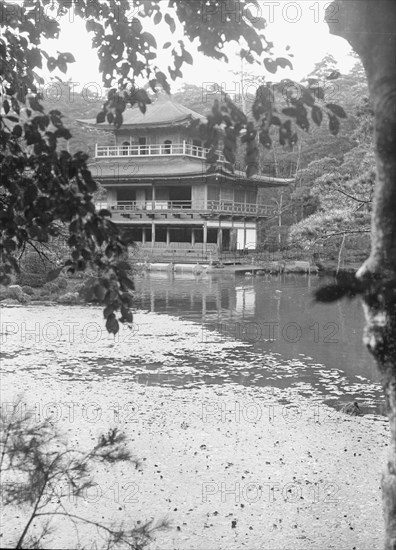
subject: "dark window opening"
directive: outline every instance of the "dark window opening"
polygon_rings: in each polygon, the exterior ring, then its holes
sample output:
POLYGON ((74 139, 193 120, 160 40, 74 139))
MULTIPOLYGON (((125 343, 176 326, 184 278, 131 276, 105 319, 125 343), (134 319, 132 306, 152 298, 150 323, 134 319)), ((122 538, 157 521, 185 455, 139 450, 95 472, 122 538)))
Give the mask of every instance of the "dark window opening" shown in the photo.
POLYGON ((122 230, 122 237, 124 241, 128 244, 132 244, 135 242, 142 242, 142 228, 140 227, 133 227, 135 228, 130 228, 122 230))
POLYGON ((191 243, 191 228, 186 227, 176 228, 171 227, 170 230, 170 239, 171 243, 174 242, 191 243))
POLYGON ((132 189, 124 188, 126 189, 119 189, 117 192, 117 201, 136 201, 136 190, 132 189))
POLYGON ((147 142, 147 138, 145 137, 139 137, 138 140, 139 145, 140 149, 140 154, 146 154, 148 153, 147 142))
POLYGON ((203 228, 195 228, 194 232, 195 238, 195 242, 198 243, 203 243, 203 228))
POLYGON ((197 147, 202 147, 202 141, 197 139, 194 139, 192 143, 193 144, 192 153, 194 156, 198 156, 198 152, 196 148, 197 147))
POLYGON ((230 229, 223 229, 222 232, 222 249, 225 251, 229 251, 230 249, 230 229))
POLYGON ((155 238, 156 242, 166 242, 166 237, 167 231, 165 226, 156 226, 155 233, 155 238))
POLYGON ((169 200, 172 202, 176 202, 175 207, 179 206, 188 208, 191 207, 191 187, 169 187, 169 200))
POLYGON ((220 188, 218 187, 212 186, 208 186, 208 193, 207 198, 208 196, 208 201, 219 201, 220 199, 220 188))
POLYGON ((128 141, 124 141, 122 144, 121 150, 121 154, 124 155, 128 155, 128 151, 130 144, 128 141))
POLYGON ((165 154, 169 154, 171 153, 171 149, 172 141, 170 140, 166 140, 164 141, 165 149, 164 147, 165 154))
POLYGON ((207 243, 216 244, 217 244, 217 228, 208 228, 207 233, 207 243))

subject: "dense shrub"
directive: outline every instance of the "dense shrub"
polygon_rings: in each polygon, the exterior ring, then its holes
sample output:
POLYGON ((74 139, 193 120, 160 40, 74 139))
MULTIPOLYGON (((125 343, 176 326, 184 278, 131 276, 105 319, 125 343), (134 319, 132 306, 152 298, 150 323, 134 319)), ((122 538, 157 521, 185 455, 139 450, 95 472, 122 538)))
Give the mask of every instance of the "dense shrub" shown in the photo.
POLYGON ((59 289, 63 290, 67 288, 68 284, 68 280, 67 277, 63 276, 59 276, 55 281, 59 289))
POLYGON ((39 292, 40 296, 42 297, 46 297, 50 296, 51 292, 48 288, 42 287, 39 292))
POLYGON ((41 274, 26 272, 21 272, 17 278, 17 284, 23 286, 27 285, 33 288, 40 288, 45 284, 46 280, 46 274, 41 274))
POLYGON ((9 293, 7 289, 3 287, 1 288, 0 289, 0 301, 4 300, 5 299, 9 298, 9 293))
POLYGON ((44 284, 43 289, 43 290, 47 290, 49 293, 53 293, 58 292, 59 288, 58 283, 57 285, 56 281, 52 281, 44 284))
POLYGON ((57 298, 57 302, 61 304, 67 304, 72 305, 80 303, 80 298, 78 293, 76 292, 69 292, 57 298))
POLYGON ((36 295, 35 294, 35 289, 28 285, 24 285, 23 287, 22 285, 22 291, 26 294, 30 296, 36 295))
POLYGON ((90 276, 81 284, 75 289, 83 300, 89 303, 94 303, 98 301, 93 291, 93 287, 97 279, 94 277, 90 276))
POLYGON ((33 251, 29 251, 24 254, 20 262, 21 271, 30 273, 43 274, 47 273, 50 270, 54 268, 53 264, 44 257, 40 257, 37 252, 33 251))

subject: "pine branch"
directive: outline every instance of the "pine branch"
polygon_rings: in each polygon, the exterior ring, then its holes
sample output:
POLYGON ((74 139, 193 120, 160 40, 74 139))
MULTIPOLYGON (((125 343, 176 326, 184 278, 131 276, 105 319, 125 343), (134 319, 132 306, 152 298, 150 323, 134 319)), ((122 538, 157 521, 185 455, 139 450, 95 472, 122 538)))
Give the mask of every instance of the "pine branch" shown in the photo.
POLYGON ((371 232, 371 229, 362 229, 358 230, 348 230, 337 232, 336 232, 322 236, 317 238, 313 243, 314 244, 318 241, 323 239, 327 239, 336 236, 342 236, 350 234, 358 233, 358 234, 371 232))

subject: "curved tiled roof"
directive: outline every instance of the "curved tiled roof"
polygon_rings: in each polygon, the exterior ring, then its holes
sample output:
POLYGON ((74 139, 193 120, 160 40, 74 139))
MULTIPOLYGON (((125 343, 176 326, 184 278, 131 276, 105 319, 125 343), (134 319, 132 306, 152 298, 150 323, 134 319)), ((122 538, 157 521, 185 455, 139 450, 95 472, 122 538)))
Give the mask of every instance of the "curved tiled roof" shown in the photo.
MULTIPOLYGON (((190 121, 197 120, 206 121, 206 117, 174 101, 168 95, 160 96, 156 101, 151 104, 147 105, 146 114, 142 113, 137 105, 132 108, 126 109, 123 115, 123 128, 126 126, 150 127, 167 126, 182 124, 190 121)), ((96 119, 79 119, 78 122, 88 125, 94 125, 103 128, 110 128, 114 130, 114 126, 107 123, 96 124, 96 119)))
POLYGON ((133 183, 150 179, 161 179, 165 181, 170 179, 191 178, 199 178, 204 182, 207 178, 219 176, 231 181, 237 181, 241 183, 249 183, 263 187, 279 187, 286 186, 293 182, 293 179, 276 178, 266 175, 256 175, 247 179, 245 172, 237 170, 232 173, 221 166, 216 166, 215 170, 203 160, 179 156, 167 158, 161 157, 153 157, 138 161, 134 158, 116 159, 96 159, 90 164, 90 168, 93 172, 94 178, 101 180, 112 180, 116 183, 123 181, 133 183), (115 165, 117 169, 117 174, 115 174, 115 165))

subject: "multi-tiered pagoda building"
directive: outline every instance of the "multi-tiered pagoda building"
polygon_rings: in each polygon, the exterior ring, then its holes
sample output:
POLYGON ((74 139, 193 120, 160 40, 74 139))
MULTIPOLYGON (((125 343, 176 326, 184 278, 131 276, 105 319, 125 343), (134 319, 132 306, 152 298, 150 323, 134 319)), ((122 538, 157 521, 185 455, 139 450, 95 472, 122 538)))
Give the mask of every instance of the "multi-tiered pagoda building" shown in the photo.
POLYGON ((255 249, 257 245, 257 225, 259 220, 272 214, 274 206, 258 204, 258 191, 260 187, 276 187, 288 185, 292 181, 263 175, 247 178, 244 172, 236 169, 232 171, 222 153, 218 151, 218 160, 215 166, 208 164, 206 160, 207 150, 200 139, 195 121, 206 121, 205 117, 174 101, 168 95, 163 95, 148 106, 145 115, 137 107, 124 111, 124 123, 119 130, 105 123, 97 124, 95 120, 80 120, 84 125, 93 126, 109 132, 109 145, 96 145, 95 158, 90 166, 95 177, 107 191, 107 208, 111 211, 114 222, 128 229, 129 237, 150 255, 158 258, 177 253, 178 257, 192 260, 207 259, 209 254, 213 258, 225 251, 255 249))

